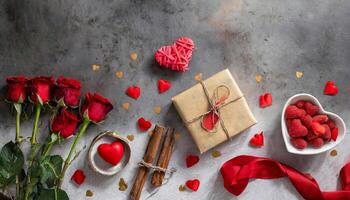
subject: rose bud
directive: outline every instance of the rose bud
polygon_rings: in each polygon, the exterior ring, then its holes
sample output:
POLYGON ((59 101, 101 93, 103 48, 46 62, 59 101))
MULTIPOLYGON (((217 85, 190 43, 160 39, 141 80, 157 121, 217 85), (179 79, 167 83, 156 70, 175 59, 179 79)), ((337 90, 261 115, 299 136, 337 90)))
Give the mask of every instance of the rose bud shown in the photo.
POLYGON ((51 95, 51 91, 53 87, 54 83, 54 79, 52 77, 48 77, 40 76, 41 77, 36 77, 31 79, 29 82, 29 87, 30 95, 29 97, 32 102, 36 104, 37 103, 44 104, 49 102, 50 100, 51 95))
POLYGON ((15 103, 23 103, 25 100, 27 96, 26 90, 27 84, 28 79, 26 77, 22 76, 18 76, 16 77, 9 77, 6 79, 7 85, 7 89, 6 100, 15 103))
POLYGON ((113 108, 113 106, 108 99, 96 93, 95 94, 87 93, 85 99, 85 101, 82 107, 81 112, 83 117, 86 118, 95 123, 102 122, 100 121, 104 120, 108 112, 110 112, 113 108))
POLYGON ((57 86, 54 93, 54 97, 57 103, 58 102, 63 100, 64 105, 72 107, 76 107, 79 105, 79 101, 81 85, 80 81, 74 79, 68 78, 62 76, 58 78, 56 82, 57 86))
POLYGON ((65 108, 62 108, 60 112, 52 119, 51 124, 51 132, 59 134, 60 136, 64 138, 68 138, 73 135, 80 120, 74 113, 70 112, 65 108))

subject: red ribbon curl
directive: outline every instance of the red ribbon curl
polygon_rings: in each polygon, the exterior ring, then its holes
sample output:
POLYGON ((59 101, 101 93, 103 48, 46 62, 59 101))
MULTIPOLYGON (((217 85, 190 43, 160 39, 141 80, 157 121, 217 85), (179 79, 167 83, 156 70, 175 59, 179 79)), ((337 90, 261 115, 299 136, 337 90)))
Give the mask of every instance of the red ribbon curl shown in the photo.
POLYGON ((300 194, 303 197, 307 200, 350 200, 350 163, 346 164, 340 171, 340 176, 342 187, 341 191, 325 192, 321 191, 317 182, 311 175, 304 174, 291 167, 269 158, 265 158, 243 155, 242 156, 238 156, 224 163, 221 168, 221 172, 224 182, 224 187, 231 193, 237 196, 241 194, 247 186, 249 182, 249 179, 274 179, 284 177, 288 177, 295 188, 300 194))

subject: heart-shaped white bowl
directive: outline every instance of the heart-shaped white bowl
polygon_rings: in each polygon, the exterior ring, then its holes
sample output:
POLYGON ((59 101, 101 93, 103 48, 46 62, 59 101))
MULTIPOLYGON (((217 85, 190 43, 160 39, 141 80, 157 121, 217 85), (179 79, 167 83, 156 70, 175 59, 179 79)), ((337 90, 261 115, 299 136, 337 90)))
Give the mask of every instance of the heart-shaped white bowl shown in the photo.
POLYGON ((295 154, 306 155, 313 155, 322 153, 327 151, 333 148, 337 145, 343 141, 346 131, 346 127, 343 119, 336 114, 326 111, 323 108, 319 101, 313 96, 309 94, 303 93, 299 94, 297 94, 288 99, 283 109, 281 119, 282 134, 288 152, 295 154), (288 106, 295 103, 300 100, 302 100, 311 102, 316 105, 320 108, 320 114, 325 114, 329 116, 335 123, 338 128, 338 136, 336 141, 331 141, 326 143, 320 148, 307 147, 307 148, 301 150, 296 148, 291 144, 285 119, 285 111, 288 106))

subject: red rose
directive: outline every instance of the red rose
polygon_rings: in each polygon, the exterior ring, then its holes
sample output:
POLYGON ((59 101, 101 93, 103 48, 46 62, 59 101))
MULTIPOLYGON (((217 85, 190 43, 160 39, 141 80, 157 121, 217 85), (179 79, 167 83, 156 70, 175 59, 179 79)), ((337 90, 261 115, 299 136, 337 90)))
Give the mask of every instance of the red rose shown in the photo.
POLYGON ((66 78, 62 76, 58 78, 56 82, 57 84, 57 86, 54 93, 54 97, 57 102, 63 99, 64 104, 71 107, 76 107, 79 105, 79 101, 81 85, 80 81, 74 79, 66 78))
POLYGON ((48 103, 50 100, 52 88, 54 84, 54 80, 52 77, 48 77, 40 76, 41 77, 36 77, 31 79, 29 82, 30 96, 29 95, 30 100, 36 104, 36 103, 45 104, 43 103, 48 103))
POLYGON ((6 100, 11 102, 18 103, 23 103, 25 100, 27 96, 26 89, 28 79, 26 77, 22 76, 18 76, 16 77, 9 77, 6 79, 7 83, 7 89, 6 100))
POLYGON ((108 112, 110 112, 113 108, 113 106, 108 99, 96 93, 95 94, 87 93, 85 99, 84 105, 82 107, 82 116, 85 117, 94 122, 97 123, 105 119, 106 116, 108 112))
POLYGON ((65 108, 64 108, 62 109, 61 109, 60 113, 54 117, 51 123, 51 130, 53 133, 57 133, 63 137, 63 138, 67 138, 73 135, 76 129, 77 125, 80 120, 79 119, 75 114, 70 112, 65 108))

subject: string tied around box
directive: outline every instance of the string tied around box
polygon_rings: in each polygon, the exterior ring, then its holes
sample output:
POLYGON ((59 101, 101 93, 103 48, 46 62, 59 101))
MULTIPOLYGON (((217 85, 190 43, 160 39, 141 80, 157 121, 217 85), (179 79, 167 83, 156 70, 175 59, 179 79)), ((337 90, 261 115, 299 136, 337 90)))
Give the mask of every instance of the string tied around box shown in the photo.
POLYGON ((202 87, 209 104, 209 108, 208 111, 189 121, 187 121, 188 124, 196 121, 199 120, 201 121, 201 127, 207 132, 212 133, 216 133, 218 130, 218 125, 220 124, 222 128, 228 139, 230 139, 230 136, 228 131, 221 116, 220 109, 231 103, 232 103, 242 98, 243 96, 227 101, 230 95, 230 90, 228 86, 224 85, 220 85, 215 88, 212 97, 210 95, 208 90, 203 81, 199 81, 202 87))

